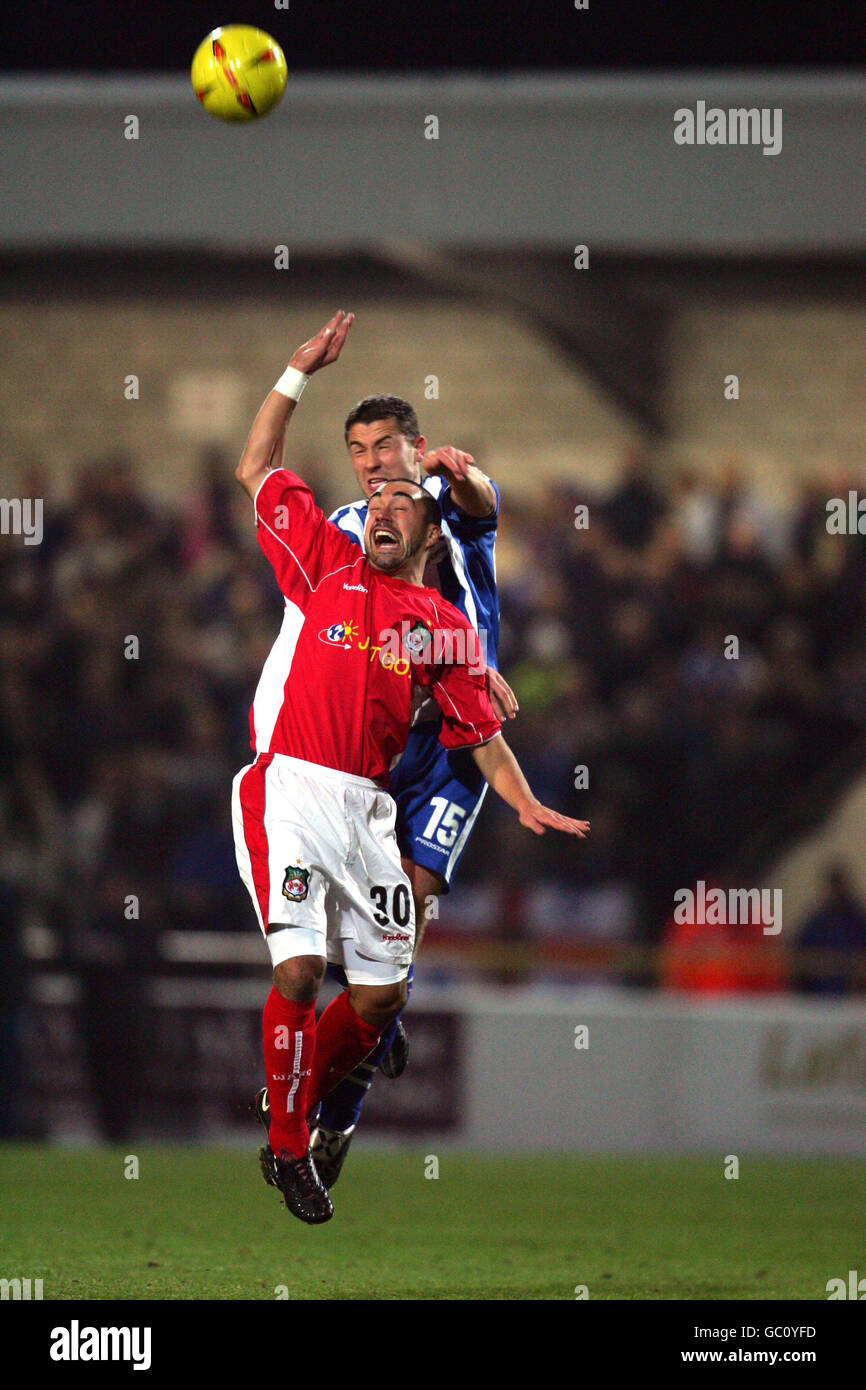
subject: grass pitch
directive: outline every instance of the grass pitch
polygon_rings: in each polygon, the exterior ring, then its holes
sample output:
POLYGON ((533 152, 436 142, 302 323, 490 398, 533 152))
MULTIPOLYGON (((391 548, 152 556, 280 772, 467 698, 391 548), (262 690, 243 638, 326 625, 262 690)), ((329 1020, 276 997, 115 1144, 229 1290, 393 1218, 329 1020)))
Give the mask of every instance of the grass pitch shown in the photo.
POLYGON ((135 1148, 139 1178, 125 1178, 125 1153, 117 1149, 66 1150, 14 1145, 0 1149, 1 1275, 44 1279, 44 1299, 265 1300, 407 1299, 574 1300, 576 1287, 585 1284, 590 1299, 662 1300, 737 1299, 826 1300, 826 1281, 863 1266, 866 1229, 866 1163, 741 1158, 739 1179, 725 1179, 723 1158, 498 1157, 441 1152, 438 1178, 425 1178, 426 1153, 353 1151, 334 1193, 335 1217, 323 1228, 308 1228, 290 1216, 276 1193, 262 1182, 253 1143, 248 1152, 191 1148, 135 1148))

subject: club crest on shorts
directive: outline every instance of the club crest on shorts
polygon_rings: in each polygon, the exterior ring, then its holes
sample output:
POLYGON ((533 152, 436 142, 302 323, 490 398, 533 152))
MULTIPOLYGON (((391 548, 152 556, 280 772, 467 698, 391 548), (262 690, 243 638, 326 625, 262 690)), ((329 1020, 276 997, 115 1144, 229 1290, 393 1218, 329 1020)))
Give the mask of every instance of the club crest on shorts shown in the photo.
POLYGON ((295 866, 287 866, 282 891, 284 896, 293 901, 302 901, 307 898, 310 874, 308 869, 295 866))

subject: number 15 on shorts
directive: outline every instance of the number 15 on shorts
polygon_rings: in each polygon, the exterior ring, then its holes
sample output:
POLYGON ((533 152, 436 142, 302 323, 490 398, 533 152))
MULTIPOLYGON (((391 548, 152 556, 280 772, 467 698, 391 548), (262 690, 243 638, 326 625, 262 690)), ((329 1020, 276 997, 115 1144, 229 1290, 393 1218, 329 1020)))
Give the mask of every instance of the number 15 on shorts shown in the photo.
POLYGON ((452 847, 462 827, 462 822, 466 815, 466 810, 456 803, 450 802, 444 797, 437 796, 430 799, 430 804, 434 809, 423 831, 423 838, 433 840, 444 848, 452 847))

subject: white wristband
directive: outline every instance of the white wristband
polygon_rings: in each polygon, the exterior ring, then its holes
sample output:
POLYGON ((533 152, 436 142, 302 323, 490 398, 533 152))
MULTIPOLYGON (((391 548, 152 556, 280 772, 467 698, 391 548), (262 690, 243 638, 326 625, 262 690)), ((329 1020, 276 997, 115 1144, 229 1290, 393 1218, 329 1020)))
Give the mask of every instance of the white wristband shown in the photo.
POLYGON ((289 366, 276 383, 273 389, 286 396, 297 403, 310 377, 299 370, 289 366))

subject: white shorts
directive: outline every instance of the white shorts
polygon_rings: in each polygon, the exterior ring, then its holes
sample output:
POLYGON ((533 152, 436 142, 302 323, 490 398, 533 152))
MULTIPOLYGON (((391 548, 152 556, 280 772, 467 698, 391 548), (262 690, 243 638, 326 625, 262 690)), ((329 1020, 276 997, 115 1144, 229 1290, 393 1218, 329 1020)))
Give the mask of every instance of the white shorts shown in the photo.
POLYGON ((414 909, 410 883, 402 869, 395 831, 396 806, 391 796, 371 781, 280 754, 259 754, 253 764, 241 770, 233 781, 233 826, 238 870, 249 892, 274 965, 301 955, 317 955, 343 967, 350 983, 378 985, 403 980, 411 962, 415 936, 414 909))

